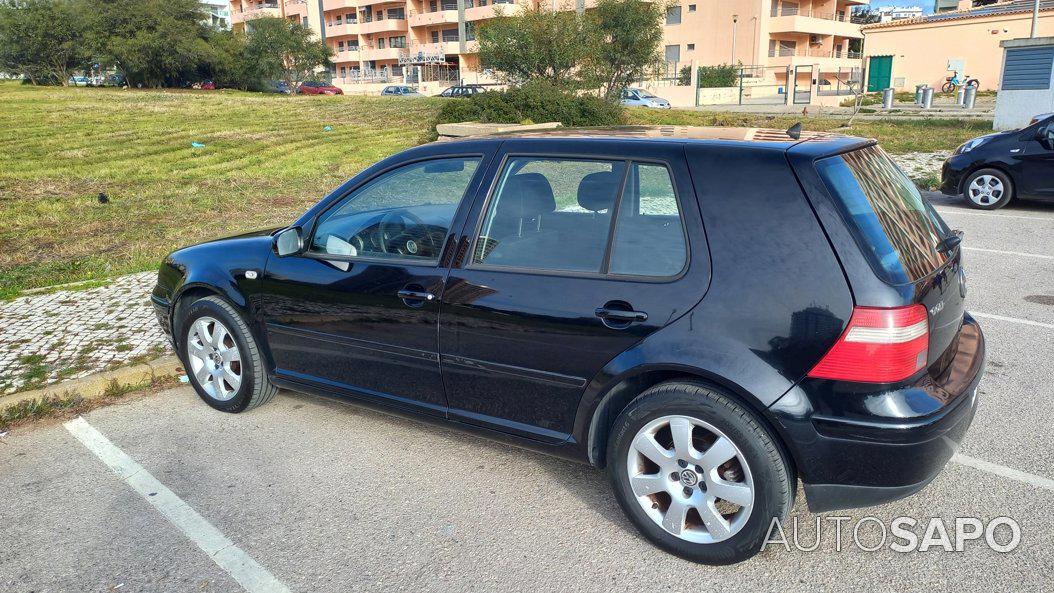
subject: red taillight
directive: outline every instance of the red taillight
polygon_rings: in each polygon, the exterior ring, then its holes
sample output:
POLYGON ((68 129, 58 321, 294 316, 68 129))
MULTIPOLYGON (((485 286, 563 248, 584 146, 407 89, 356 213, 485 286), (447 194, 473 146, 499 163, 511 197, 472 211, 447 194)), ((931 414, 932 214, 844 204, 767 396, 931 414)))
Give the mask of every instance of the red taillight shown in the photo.
POLYGON ((854 308, 848 327, 836 343, 813 369, 808 373, 809 377, 868 383, 887 383, 899 381, 907 378, 926 366, 928 346, 928 320, 926 307, 917 304, 912 306, 893 308, 878 308, 858 307, 854 308))

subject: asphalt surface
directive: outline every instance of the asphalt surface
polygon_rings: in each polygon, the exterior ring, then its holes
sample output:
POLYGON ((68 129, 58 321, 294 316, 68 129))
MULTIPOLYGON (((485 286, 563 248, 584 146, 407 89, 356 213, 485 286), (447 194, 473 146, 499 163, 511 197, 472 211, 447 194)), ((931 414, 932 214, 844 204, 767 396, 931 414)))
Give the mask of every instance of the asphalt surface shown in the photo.
MULTIPOLYGON (((953 461, 927 489, 908 499, 870 509, 814 515, 807 512, 800 493, 795 511, 802 545, 815 542, 815 519, 821 518, 820 547, 810 552, 771 547, 746 563, 729 567, 698 566, 659 551, 639 537, 617 507, 602 472, 443 428, 381 414, 339 401, 285 392, 263 408, 237 416, 214 412, 186 386, 93 411, 83 419, 193 510, 165 515, 147 490, 139 494, 57 420, 17 429, 0 440, 0 591, 243 591, 239 582, 179 527, 181 513, 196 513, 272 576, 290 591, 479 591, 502 590, 655 591, 659 590, 824 591, 1049 590, 1054 577, 1054 459, 1049 453, 1054 434, 1054 206, 1024 204, 989 213, 966 209, 961 203, 933 196, 933 202, 952 227, 966 230, 970 310, 977 313, 988 338, 989 360, 977 417, 960 453, 994 465, 985 470, 953 461), (910 516, 924 526, 935 516, 953 527, 955 517, 1011 517, 1020 525, 1021 541, 1013 552, 999 553, 974 540, 962 551, 864 552, 851 545, 852 529, 842 528, 843 547, 837 550, 833 516, 874 516, 887 524, 897 516, 910 516)), ((870 546, 878 541, 874 525, 863 524, 861 539, 870 546)))

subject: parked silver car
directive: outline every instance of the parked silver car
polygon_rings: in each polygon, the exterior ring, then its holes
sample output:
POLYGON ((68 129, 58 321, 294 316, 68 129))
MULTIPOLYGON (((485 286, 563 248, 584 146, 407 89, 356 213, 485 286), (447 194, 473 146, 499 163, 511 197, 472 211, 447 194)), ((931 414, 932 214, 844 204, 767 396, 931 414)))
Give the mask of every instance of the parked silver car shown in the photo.
POLYGON ((652 94, 646 90, 630 88, 622 91, 620 98, 622 105, 626 106, 647 107, 651 108, 668 109, 672 108, 669 101, 652 94))
POLYGON ((410 86, 391 85, 384 88, 381 93, 382 96, 422 97, 423 96, 410 86))

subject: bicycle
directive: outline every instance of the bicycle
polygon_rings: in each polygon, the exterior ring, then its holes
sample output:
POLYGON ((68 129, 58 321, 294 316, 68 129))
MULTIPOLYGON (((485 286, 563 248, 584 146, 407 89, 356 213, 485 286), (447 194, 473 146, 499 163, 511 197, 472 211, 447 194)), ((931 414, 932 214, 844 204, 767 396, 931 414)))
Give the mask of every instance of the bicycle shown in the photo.
POLYGON ((976 87, 979 87, 979 80, 975 78, 970 78, 968 75, 963 77, 964 83, 957 79, 957 76, 947 77, 945 83, 942 87, 942 92, 947 93, 955 92, 960 85, 976 87))

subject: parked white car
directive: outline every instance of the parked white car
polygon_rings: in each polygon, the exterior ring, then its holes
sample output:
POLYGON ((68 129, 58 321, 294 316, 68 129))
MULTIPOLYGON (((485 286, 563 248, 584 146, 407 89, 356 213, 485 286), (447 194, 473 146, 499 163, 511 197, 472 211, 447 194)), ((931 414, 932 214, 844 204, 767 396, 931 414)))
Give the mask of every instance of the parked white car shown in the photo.
POLYGON ((404 86, 392 85, 384 88, 381 93, 382 96, 420 97, 423 96, 410 86, 404 86))
POLYGON ((630 88, 622 91, 620 98, 622 105, 627 106, 646 107, 664 109, 670 109, 671 106, 668 100, 661 98, 643 89, 638 89, 630 88))

